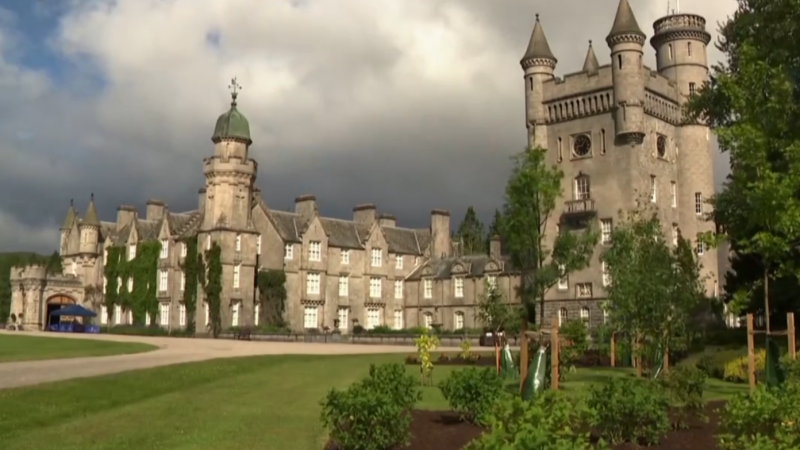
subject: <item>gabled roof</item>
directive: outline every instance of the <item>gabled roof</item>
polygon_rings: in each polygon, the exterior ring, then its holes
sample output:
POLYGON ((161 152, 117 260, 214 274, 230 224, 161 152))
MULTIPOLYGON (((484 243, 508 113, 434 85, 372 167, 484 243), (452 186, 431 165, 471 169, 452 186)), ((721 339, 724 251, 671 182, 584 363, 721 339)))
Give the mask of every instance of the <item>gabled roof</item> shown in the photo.
POLYGON ((430 268, 434 279, 445 279, 450 278, 453 274, 453 267, 458 264, 463 265, 466 272, 464 276, 473 277, 481 277, 485 275, 485 269, 489 263, 496 263, 500 269, 498 273, 508 275, 513 273, 509 263, 504 260, 497 260, 487 255, 467 255, 459 257, 433 258, 427 261, 414 270, 406 279, 409 280, 418 280, 425 276, 426 268, 430 268))

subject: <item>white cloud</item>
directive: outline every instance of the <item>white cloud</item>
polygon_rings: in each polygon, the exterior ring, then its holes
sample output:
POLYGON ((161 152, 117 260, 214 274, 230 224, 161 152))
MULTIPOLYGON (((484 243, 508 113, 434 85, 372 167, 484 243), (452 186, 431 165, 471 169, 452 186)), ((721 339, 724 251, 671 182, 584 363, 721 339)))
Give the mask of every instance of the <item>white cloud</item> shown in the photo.
MULTIPOLYGON (((348 214, 345 207, 372 200, 399 216, 400 223, 423 220, 431 207, 451 208, 457 216, 472 202, 484 215, 500 204, 506 173, 505 159, 524 145, 522 81, 518 61, 525 48, 537 6, 551 46, 559 59, 558 74, 579 70, 588 39, 594 39, 601 63, 609 59, 602 43, 613 21, 617 0, 563 0, 556 2, 461 0, 77 0, 69 2, 49 43, 53 49, 72 64, 66 78, 54 82, 40 72, 14 64, 0 54, 0 112, 9 119, 0 124, 1 179, 15 183, 31 200, 0 199, 0 210, 19 218, 20 229, 0 236, 0 250, 9 247, 32 226, 60 218, 71 196, 80 204, 94 190, 103 214, 110 219, 117 203, 143 202, 149 196, 164 198, 178 210, 191 206, 201 181, 200 159, 212 151, 208 139, 215 119, 227 106, 229 78, 236 75, 243 88, 239 107, 250 117, 261 186, 268 202, 282 209, 294 196, 309 191, 318 195, 324 213, 348 214), (102 89, 93 93, 85 80, 99 78, 102 89)), ((709 31, 737 6, 734 0, 712 0, 683 6, 708 17, 709 31)), ((666 11, 666 1, 630 0, 641 26, 648 33, 654 20, 666 11)), ((15 48, 6 44, 23 24, 0 19, 0 52, 15 48)), ((58 234, 52 228, 47 246, 54 246, 58 234)))

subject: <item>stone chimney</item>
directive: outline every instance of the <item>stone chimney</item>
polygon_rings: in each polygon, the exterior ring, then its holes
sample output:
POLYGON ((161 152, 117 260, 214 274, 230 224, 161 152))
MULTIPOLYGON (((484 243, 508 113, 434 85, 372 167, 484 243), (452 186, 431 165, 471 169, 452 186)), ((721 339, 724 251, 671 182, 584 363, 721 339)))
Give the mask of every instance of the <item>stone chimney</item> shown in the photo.
POLYGON ((146 220, 152 220, 156 221, 161 220, 164 216, 165 209, 166 205, 163 201, 155 199, 151 199, 146 202, 146 220))
POLYGON ((363 223, 371 225, 376 221, 376 204, 361 204, 353 208, 353 222, 363 223))
POLYGON ((385 227, 391 228, 395 228, 396 226, 396 217, 390 214, 381 214, 378 218, 380 226, 385 227))
POLYGON ((495 235, 490 238, 489 252, 489 256, 496 259, 500 258, 502 254, 502 245, 500 236, 495 235))
POLYGON ((138 217, 138 213, 137 209, 133 206, 127 205, 122 205, 117 208, 117 231, 132 223, 135 218, 138 217))
POLYGON ((198 189, 198 208, 201 212, 205 210, 206 193, 207 191, 205 187, 198 189))
POLYGON ((309 219, 316 215, 318 211, 317 207, 316 196, 307 194, 297 197, 295 200, 295 213, 296 213, 305 219, 309 219))
POLYGON ((435 209, 431 211, 431 224, 430 229, 432 238, 431 257, 436 258, 446 257, 451 255, 452 251, 450 221, 450 211, 435 209))

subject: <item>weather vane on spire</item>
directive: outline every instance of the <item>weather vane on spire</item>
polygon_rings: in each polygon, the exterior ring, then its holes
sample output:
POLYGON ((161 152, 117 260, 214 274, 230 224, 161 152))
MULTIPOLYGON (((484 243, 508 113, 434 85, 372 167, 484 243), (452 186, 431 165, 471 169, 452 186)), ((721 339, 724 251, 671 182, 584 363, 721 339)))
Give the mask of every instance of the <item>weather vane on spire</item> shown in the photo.
POLYGON ((238 95, 239 91, 243 88, 238 84, 237 77, 233 77, 231 80, 231 84, 229 85, 229 89, 231 89, 232 105, 232 106, 236 106, 236 102, 238 95))

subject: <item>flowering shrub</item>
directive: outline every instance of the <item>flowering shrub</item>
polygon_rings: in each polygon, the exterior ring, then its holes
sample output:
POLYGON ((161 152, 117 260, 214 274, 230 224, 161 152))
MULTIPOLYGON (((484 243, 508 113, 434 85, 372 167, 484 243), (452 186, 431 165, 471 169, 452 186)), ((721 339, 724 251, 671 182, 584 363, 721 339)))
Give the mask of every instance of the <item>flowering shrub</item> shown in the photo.
POLYGON ((439 340, 435 335, 431 335, 427 329, 418 337, 414 341, 417 349, 418 357, 420 364, 421 381, 423 385, 427 382, 432 384, 432 378, 433 364, 430 352, 438 348, 439 340))
POLYGON ((486 417, 493 405, 504 391, 503 381, 493 369, 485 368, 486 369, 469 368, 455 371, 445 380, 439 384, 440 390, 452 409, 459 414, 461 419, 475 423, 485 423, 486 417))
POLYGON ((751 394, 742 394, 729 401, 721 413, 720 431, 717 436, 719 449, 724 450, 794 450, 800 448, 800 383, 789 382, 783 388, 777 389, 758 388, 751 394))
MULTIPOLYGON (((748 382, 748 356, 746 355, 731 360, 726 363, 724 367, 723 379, 727 381, 736 382, 748 382)), ((766 357, 766 351, 762 349, 755 352, 755 366, 757 372, 763 372, 765 369, 766 357)))
POLYGON ((589 397, 588 404, 595 414, 593 424, 602 433, 602 437, 613 445, 625 442, 640 443, 649 445, 657 444, 670 428, 670 422, 668 417, 669 399, 659 384, 650 381, 626 377, 624 378, 613 378, 598 387, 592 386, 589 397))

